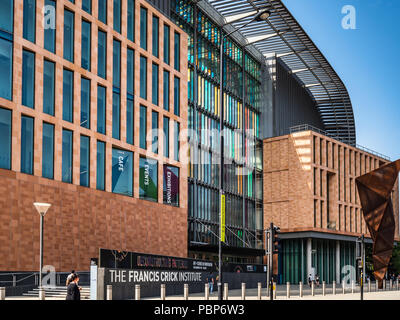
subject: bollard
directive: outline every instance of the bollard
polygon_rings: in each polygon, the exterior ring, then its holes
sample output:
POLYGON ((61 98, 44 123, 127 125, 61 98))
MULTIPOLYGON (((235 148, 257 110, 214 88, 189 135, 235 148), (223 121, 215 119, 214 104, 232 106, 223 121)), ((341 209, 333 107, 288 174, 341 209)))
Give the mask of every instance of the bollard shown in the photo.
POLYGON ((224 300, 228 300, 228 283, 224 283, 224 300))
POLYGON ((301 280, 299 283, 299 297, 303 297, 303 284, 301 280))
POLYGON ((166 298, 166 286, 165 284, 161 284, 161 292, 160 297, 161 295, 161 300, 165 300, 166 298))
POLYGON ((393 290, 393 282, 391 278, 390 281, 389 290, 393 290))
POLYGON ((5 300, 6 295, 5 288, 6 287, 0 287, 0 300, 5 300))
POLYGON ((355 284, 354 280, 352 280, 351 285, 351 293, 354 294, 354 290, 355 284))
POLYGON ((273 282, 273 300, 276 300, 276 282, 273 282))
POLYGON ((13 281, 12 279, 13 285, 13 287, 16 287, 16 281, 17 283, 16 279, 16 275, 13 275, 12 277, 13 281))
POLYGON ((322 293, 324 297, 326 294, 326 283, 324 280, 322 283, 322 293))
POLYGON ((39 300, 45 300, 45 291, 43 287, 39 287, 39 300))
POLYGON ((385 292, 386 288, 386 279, 384 279, 383 282, 383 289, 385 292))
POLYGON ((368 281, 368 292, 371 292, 371 282, 369 278, 368 281))
POLYGON ((268 281, 266 291, 267 291, 266 294, 267 292, 266 296, 269 297, 270 293, 270 286, 268 281))
POLYGON ((290 282, 287 282, 287 299, 291 298, 290 297, 290 282))
POLYGON ((257 298, 259 300, 261 300, 261 295, 262 295, 261 291, 262 289, 262 285, 259 281, 258 285, 257 298))
POLYGON ((244 283, 242 283, 241 290, 241 300, 245 300, 245 298, 246 284, 244 283))
POLYGON ((396 279, 396 289, 398 292, 399 288, 399 279, 396 279))
POLYGON ((315 293, 314 292, 314 281, 312 281, 311 284, 311 294, 313 297, 315 293))
POLYGON ((188 284, 184 284, 184 300, 188 300, 189 296, 189 288, 188 284))
POLYGON ((112 300, 112 285, 107 285, 106 290, 106 300, 112 300))
POLYGON ((336 295, 336 281, 333 281, 333 287, 332 291, 333 295, 336 295))
POLYGON ((135 300, 139 300, 141 299, 140 294, 140 286, 141 285, 137 284, 135 286, 135 300))
POLYGON ((205 300, 209 300, 209 284, 207 283, 205 283, 205 297, 204 295, 205 300))
POLYGON ((345 294, 345 282, 343 279, 342 284, 342 293, 345 294))

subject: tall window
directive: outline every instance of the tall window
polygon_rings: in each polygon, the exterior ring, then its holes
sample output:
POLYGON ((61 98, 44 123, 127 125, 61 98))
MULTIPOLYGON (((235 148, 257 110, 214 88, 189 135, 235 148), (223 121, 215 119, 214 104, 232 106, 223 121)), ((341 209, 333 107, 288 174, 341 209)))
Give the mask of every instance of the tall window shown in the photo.
POLYGON ((112 192, 115 193, 129 196, 133 195, 133 152, 112 148, 112 192))
POLYGON ((23 3, 23 38, 34 43, 35 43, 36 20, 36 0, 24 0, 23 3))
POLYGON ((127 129, 126 135, 127 143, 134 145, 134 102, 132 99, 128 98, 127 101, 127 108, 126 113, 127 111, 126 126, 126 131, 127 129))
POLYGON ((147 109, 146 107, 141 105, 140 108, 140 148, 145 149, 147 149, 146 141, 147 127, 147 109))
POLYGON ((113 27, 116 32, 121 33, 121 0, 114 0, 113 5, 113 27))
POLYGON ((54 116, 55 92, 55 63, 44 59, 43 71, 43 112, 48 114, 54 116))
POLYGON ((170 28, 169 26, 164 24, 164 62, 168 64, 170 63, 170 28))
POLYGON ((134 63, 135 65, 134 58, 134 50, 128 48, 127 51, 127 93, 133 96, 131 97, 133 100, 134 88, 134 63))
POLYGON ((175 121, 174 122, 174 160, 179 161, 179 153, 180 145, 179 140, 180 126, 179 122, 175 121))
POLYGON ((170 97, 170 91, 169 93, 170 87, 170 76, 169 72, 164 70, 163 75, 163 97, 164 109, 168 111, 169 111, 170 97))
POLYGON ((80 122, 81 120, 81 126, 85 128, 90 128, 90 109, 91 85, 91 81, 88 79, 82 77, 81 80, 81 117, 80 122))
POLYGON ((141 157, 139 159, 139 198, 156 202, 158 201, 158 164, 156 160, 149 159, 141 157))
POLYGON ((82 68, 90 71, 91 67, 91 25, 89 22, 82 20, 82 29, 81 50, 81 66, 82 68))
POLYGON ((2 75, 0 78, 0 97, 10 100, 12 100, 12 79, 13 71, 12 73, 13 65, 13 42, 12 44, 13 36, 13 14, 14 0, 4 0, 0 2, 0 30, 4 32, 0 32, 0 74, 2 75))
POLYGON ((34 108, 35 86, 35 54, 29 51, 23 50, 23 55, 22 78, 22 104, 30 108, 34 108))
POLYGON ((152 52, 154 56, 159 57, 159 19, 158 17, 153 15, 152 35, 152 52))
POLYGON ((179 71, 180 71, 180 34, 176 32, 175 31, 174 38, 174 68, 179 71))
POLYGON ((98 0, 98 19, 105 24, 107 24, 107 0, 98 0))
POLYGON ((54 12, 55 14, 56 10, 56 2, 53 0, 45 0, 45 7, 46 11, 44 12, 45 22, 44 20, 45 25, 44 32, 44 48, 49 51, 55 54, 56 36, 55 21, 56 17, 49 16, 54 12), (54 22, 54 25, 52 25, 52 21, 54 22), (51 17, 52 20, 50 20, 51 17))
POLYGON ((98 85, 97 90, 97 130, 99 133, 106 134, 106 88, 102 86, 98 85))
POLYGON ((26 116, 22 116, 21 119, 21 172, 29 174, 33 174, 33 162, 34 140, 34 119, 26 116))
POLYGON ((118 93, 114 92, 113 93, 112 113, 113 118, 112 121, 112 137, 119 140, 120 138, 120 96, 118 93))
POLYGON ((128 0, 127 8, 128 14, 127 29, 127 38, 133 42, 136 40, 134 39, 135 33, 135 1, 133 0, 128 0))
POLYGON ((98 34, 98 76, 103 77, 101 78, 106 79, 107 61, 107 34, 99 29, 98 34))
POLYGON ((81 135, 80 140, 80 185, 82 186, 89 187, 90 167, 90 138, 86 136, 81 135))
POLYGON ((144 49, 145 50, 147 50, 147 9, 143 7, 141 7, 140 10, 140 47, 144 49))
POLYGON ((169 118, 164 116, 163 119, 163 124, 164 142, 163 146, 164 152, 164 156, 168 158, 169 156, 169 147, 170 149, 169 142, 169 118))
POLYGON ((120 68, 121 66, 120 62, 121 52, 121 43, 118 41, 114 39, 113 42, 113 86, 117 88, 120 88, 120 76, 121 72, 120 68))
POLYGON ((82 10, 86 11, 87 13, 91 14, 92 6, 92 1, 90 0, 82 0, 82 10))
POLYGON ((11 170, 11 149, 12 127, 12 114, 11 110, 0 108, 0 137, 1 135, 0 144, 0 168, 11 170))
POLYGON ((96 188, 100 190, 105 190, 105 154, 106 152, 105 147, 105 143, 101 141, 97 141, 97 161, 96 184, 96 188))
POLYGON ((153 104, 158 105, 159 103, 159 94, 158 96, 159 90, 159 67, 157 64, 153 63, 152 66, 152 102, 153 104))
POLYGON ((147 99, 147 60, 144 56, 140 56, 140 97, 144 99, 147 99))
POLYGON ((178 116, 179 116, 180 112, 180 80, 178 77, 174 77, 174 114, 178 116))
POLYGON ((66 69, 64 69, 63 72, 63 120, 71 122, 73 122, 73 84, 74 76, 73 72, 66 69))
POLYGON ((65 59, 71 62, 74 62, 74 13, 68 10, 64 10, 64 59, 65 59))
POLYGON ((13 18, 14 14, 13 12, 14 4, 14 0, 3 0, 1 1, 0 2, 0 29, 4 31, 12 34, 13 32, 13 18))
POLYGON ((42 158, 42 176, 49 179, 54 179, 54 125, 47 123, 43 123, 43 135, 42 158))
POLYGON ((72 178, 73 158, 72 154, 73 148, 73 132, 69 130, 63 129, 62 134, 62 181, 68 183, 72 183, 72 178))
POLYGON ((158 121, 158 113, 154 111, 152 111, 152 152, 158 154, 158 126, 159 128, 158 121))

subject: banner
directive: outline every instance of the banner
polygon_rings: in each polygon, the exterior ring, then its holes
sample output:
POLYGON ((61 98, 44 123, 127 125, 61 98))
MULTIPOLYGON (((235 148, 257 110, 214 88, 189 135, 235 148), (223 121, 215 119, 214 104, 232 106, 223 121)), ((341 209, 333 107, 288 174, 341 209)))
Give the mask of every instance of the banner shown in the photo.
POLYGON ((158 202, 158 163, 156 160, 144 158, 141 157, 139 161, 139 197, 142 199, 158 202))
POLYGON ((163 172, 163 203, 166 204, 175 206, 179 206, 179 168, 174 167, 166 165, 164 165, 163 172))
POLYGON ((224 242, 225 242, 225 207, 225 194, 221 194, 221 202, 220 200, 221 206, 221 241, 224 242))

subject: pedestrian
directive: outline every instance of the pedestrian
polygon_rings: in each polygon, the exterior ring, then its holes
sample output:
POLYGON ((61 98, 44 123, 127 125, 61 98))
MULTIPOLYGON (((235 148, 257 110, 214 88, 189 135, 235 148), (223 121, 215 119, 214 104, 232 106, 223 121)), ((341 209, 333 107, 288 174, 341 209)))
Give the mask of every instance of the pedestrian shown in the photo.
POLYGON ((67 293, 66 300, 80 300, 80 292, 81 288, 78 285, 79 279, 79 275, 75 273, 71 276, 70 282, 68 285, 67 289, 67 293))
POLYGON ((214 293, 213 292, 213 290, 214 280, 213 275, 211 271, 208 278, 209 290, 210 294, 214 293))
POLYGON ((72 270, 70 274, 67 276, 66 284, 67 288, 68 286, 71 281, 72 276, 75 274, 75 270, 72 270))
POLYGON ((311 273, 310 275, 309 273, 308 279, 308 283, 311 288, 312 278, 311 273))
POLYGON ((319 287, 320 281, 319 275, 317 273, 316 278, 317 279, 315 279, 317 287, 319 287))

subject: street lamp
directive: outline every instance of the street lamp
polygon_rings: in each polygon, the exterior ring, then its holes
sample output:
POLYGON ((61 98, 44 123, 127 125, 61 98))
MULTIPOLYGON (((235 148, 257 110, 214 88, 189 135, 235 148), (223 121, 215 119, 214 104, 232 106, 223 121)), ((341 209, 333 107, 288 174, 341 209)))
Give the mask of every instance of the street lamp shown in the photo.
POLYGON ((48 210, 51 206, 51 205, 52 204, 35 202, 34 204, 33 204, 40 215, 40 261, 39 282, 39 299, 44 301, 44 297, 42 283, 42 277, 43 257, 43 239, 44 221, 44 217, 48 210))
MULTIPOLYGON (((269 10, 265 9, 260 11, 252 13, 240 14, 236 16, 232 16, 227 19, 228 23, 224 25, 226 25, 240 20, 250 16, 255 13, 255 14, 251 20, 238 28, 224 35, 223 34, 223 28, 221 28, 220 55, 220 78, 219 76, 220 84, 219 100, 220 102, 220 159, 219 182, 219 189, 220 199, 221 203, 224 193, 223 188, 224 144, 223 134, 224 122, 224 112, 223 89, 223 80, 224 82, 223 73, 224 45, 224 40, 232 34, 238 31, 244 27, 255 21, 265 21, 269 18, 271 14, 269 10)), ((220 204, 219 219, 219 262, 218 293, 218 299, 222 300, 222 232, 221 228, 222 212, 222 207, 220 204)))

